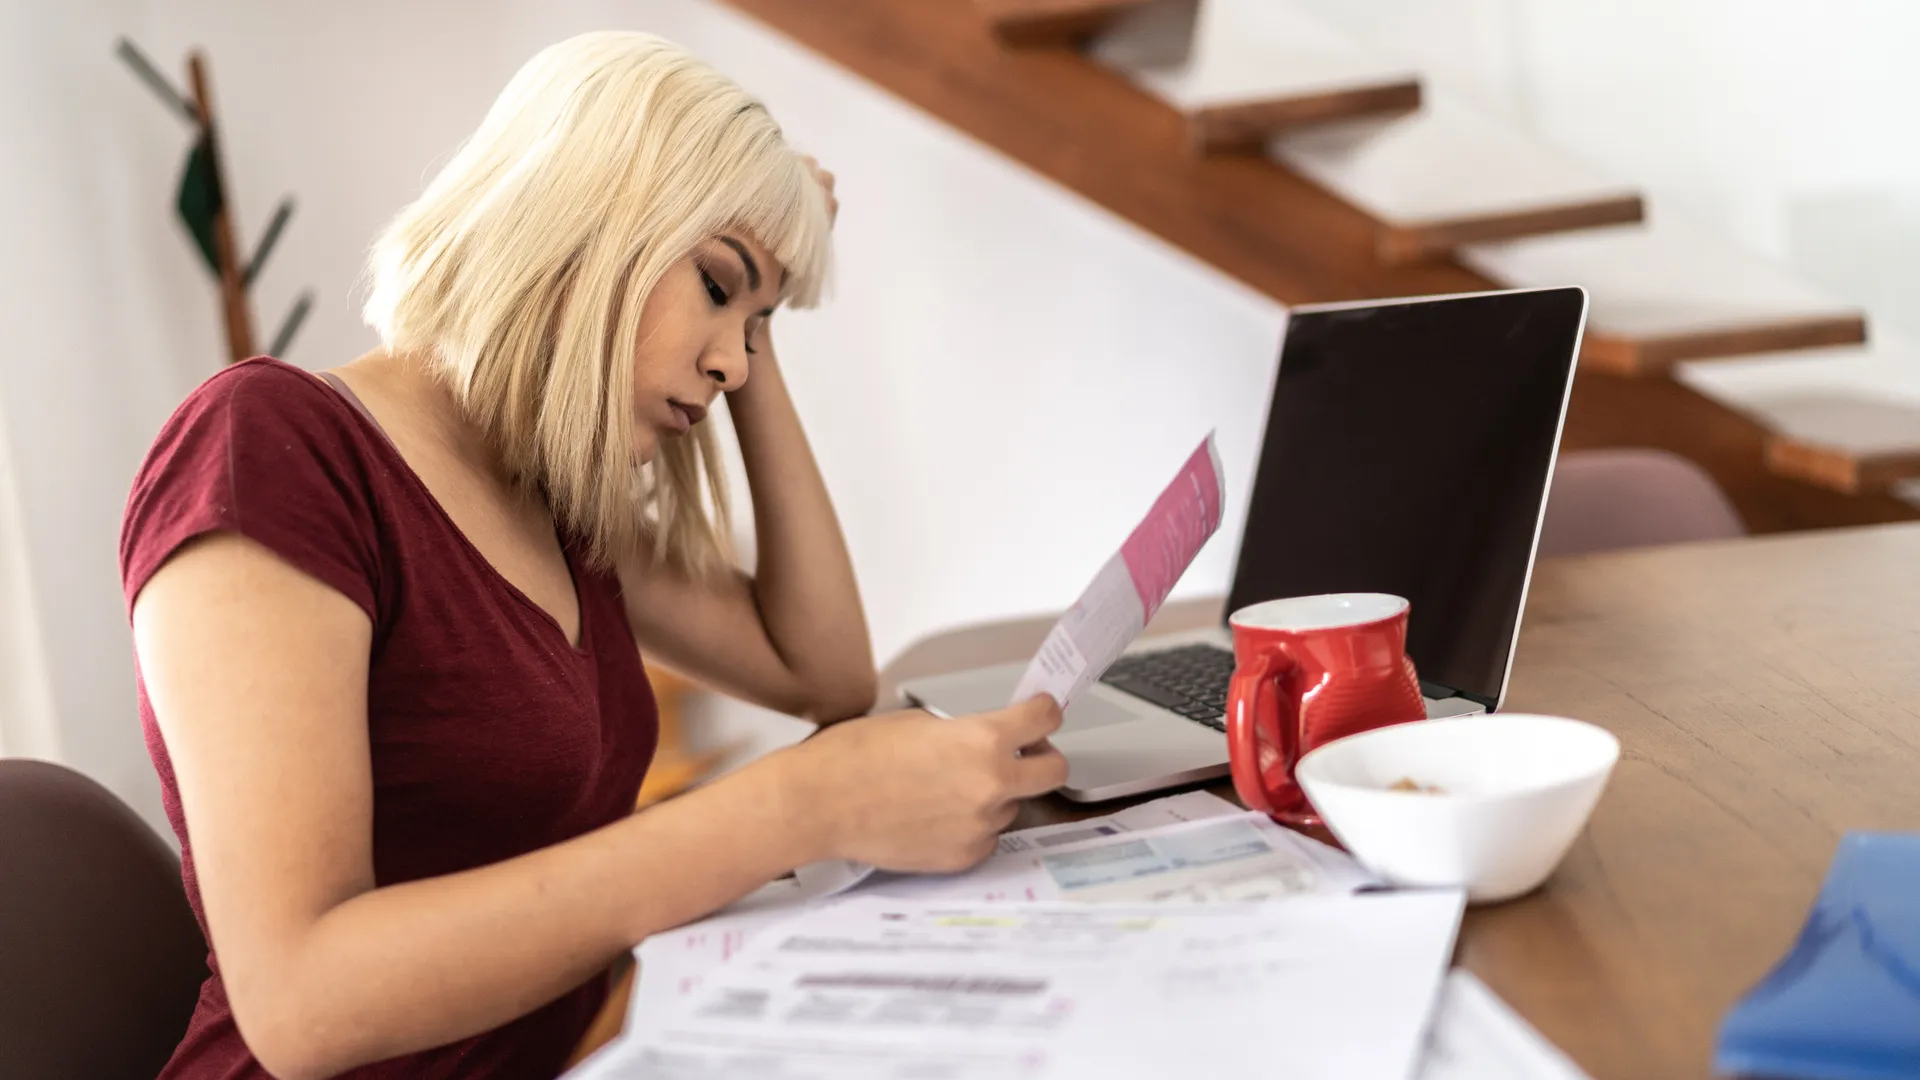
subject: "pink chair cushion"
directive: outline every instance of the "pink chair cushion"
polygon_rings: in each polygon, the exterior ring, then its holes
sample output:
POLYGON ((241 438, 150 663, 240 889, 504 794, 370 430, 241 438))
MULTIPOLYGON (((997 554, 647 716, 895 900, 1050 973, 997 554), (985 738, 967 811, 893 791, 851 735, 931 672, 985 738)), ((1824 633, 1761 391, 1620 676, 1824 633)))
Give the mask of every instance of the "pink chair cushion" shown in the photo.
POLYGON ((1584 554, 1618 549, 1745 536, 1746 528, 1724 493, 1704 470, 1687 459, 1665 451, 1646 449, 1605 449, 1561 454, 1553 479, 1540 544, 1541 556, 1584 554))

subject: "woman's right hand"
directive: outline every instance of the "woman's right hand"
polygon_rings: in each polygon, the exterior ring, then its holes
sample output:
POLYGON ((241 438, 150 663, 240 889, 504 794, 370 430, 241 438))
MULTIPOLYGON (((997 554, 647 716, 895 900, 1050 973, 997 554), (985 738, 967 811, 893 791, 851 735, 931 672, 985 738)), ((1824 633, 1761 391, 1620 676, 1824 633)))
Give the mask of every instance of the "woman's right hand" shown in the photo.
POLYGON ((1061 711, 1052 698, 1044 695, 1006 709, 946 720, 918 710, 850 720, 828 728, 788 751, 794 811, 808 815, 819 830, 819 846, 827 858, 845 858, 896 871, 953 872, 972 866, 993 852, 1000 832, 1014 819, 1019 800, 1055 790, 1067 780, 1066 759, 1045 740, 1061 725, 1061 711))

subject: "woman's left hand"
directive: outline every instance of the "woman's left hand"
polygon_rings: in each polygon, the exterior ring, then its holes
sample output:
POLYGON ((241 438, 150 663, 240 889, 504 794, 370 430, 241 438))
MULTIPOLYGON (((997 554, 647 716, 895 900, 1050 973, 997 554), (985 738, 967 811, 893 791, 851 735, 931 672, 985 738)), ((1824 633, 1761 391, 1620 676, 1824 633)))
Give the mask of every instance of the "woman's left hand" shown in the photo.
MULTIPOLYGON (((822 167, 816 159, 809 155, 799 155, 802 161, 825 193, 829 209, 830 219, 836 221, 839 204, 836 193, 836 177, 832 172, 822 167)), ((754 330, 749 344, 755 353, 770 355, 770 325, 772 320, 770 316, 761 320, 754 330)))
POLYGON ((816 159, 809 155, 801 155, 801 159, 825 192, 831 220, 837 220, 837 212, 839 205, 835 189, 836 179, 833 173, 823 168, 816 159))

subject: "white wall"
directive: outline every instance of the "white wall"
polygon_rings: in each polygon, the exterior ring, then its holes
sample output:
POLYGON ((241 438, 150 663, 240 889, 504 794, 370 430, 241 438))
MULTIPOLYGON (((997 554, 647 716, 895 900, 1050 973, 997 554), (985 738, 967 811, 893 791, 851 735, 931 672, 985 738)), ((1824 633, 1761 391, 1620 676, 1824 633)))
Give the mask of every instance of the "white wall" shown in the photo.
MULTIPOLYGON (((188 137, 110 57, 114 37, 128 31, 170 65, 194 42, 210 49, 244 238, 252 241, 282 192, 297 192, 302 206, 256 296, 263 340, 302 286, 317 286, 320 302, 290 359, 316 368, 345 361, 372 343, 353 311, 363 246, 473 124, 510 72, 539 46, 588 27, 649 28, 685 42, 764 96, 795 137, 842 175, 840 291, 825 312, 781 318, 782 354, 849 532, 883 659, 919 634, 950 623, 1057 606, 1069 600, 1192 443, 1218 426, 1231 489, 1243 498, 1280 317, 1274 306, 707 0, 512 0, 236 4, 221 0, 0 1, 0 191, 11 211, 0 267, 0 409, 14 467, 19 514, 61 753, 157 817, 154 787, 134 718, 131 658, 115 569, 117 523, 132 470, 164 415, 221 357, 214 294, 170 208, 188 137)), ((1903 53, 1920 35, 1920 10, 1902 0, 1788 4, 1785 0, 1310 0, 1453 86, 1648 188, 1658 202, 1703 219, 1874 307, 1876 318, 1913 325, 1920 274, 1920 142, 1904 137, 1920 74, 1903 53)), ((1182 585, 1185 592, 1220 588, 1232 553, 1217 541, 1182 585)))
POLYGON ((60 734, 42 633, 41 615, 27 553, 27 543, 15 471, 5 433, 4 415, 0 413, 0 755, 58 760, 62 757, 60 734))
POLYGON ((185 308, 197 315, 207 301, 176 260, 179 243, 165 220, 183 136, 141 93, 131 92, 110 56, 115 34, 144 29, 145 6, 132 0, 60 5, 10 0, 0 4, 0 185, 7 209, 4 253, 0 255, 0 322, 8 336, 0 357, 0 403, 14 476, 16 528, 0 534, 31 570, 31 592, 8 604, 39 612, 38 627, 9 629, 8 638, 46 651, 45 682, 38 691, 16 688, 4 707, 46 711, 48 684, 59 726, 57 740, 46 738, 44 718, 8 717, 9 752, 56 753, 157 816, 157 787, 141 746, 116 566, 117 525, 134 465, 167 409, 194 379, 194 333, 181 332, 185 308))
MULTIPOLYGON (((647 28, 684 42, 763 96, 795 140, 838 171, 842 196, 838 290, 826 310, 780 317, 780 350, 854 549, 881 658, 941 625, 1067 604, 1201 437, 1217 426, 1231 490, 1244 494, 1281 317, 1278 307, 709 1, 392 4, 360 0, 321 5, 238 5, 210 0, 158 2, 134 36, 164 62, 198 42, 210 51, 243 237, 251 242, 283 191, 297 192, 302 206, 257 292, 263 338, 301 286, 316 285, 320 301, 289 359, 316 368, 344 362, 372 345, 354 310, 363 247, 475 122, 514 68, 540 46, 589 27, 647 28)), ((51 365, 11 356, 0 373, 19 464, 44 617, 67 756, 152 811, 151 784, 133 713, 131 663, 113 559, 118 517, 137 458, 166 413, 220 358, 214 294, 169 209, 187 137, 109 58, 114 33, 143 13, 128 0, 112 12, 69 17, 34 11, 34 49, 60 70, 31 75, 82 95, 61 123, 90 132, 62 171, 13 179, 57 211, 28 240, 29 257, 7 262, 18 315, 51 365), (68 252, 66 233, 94 215, 94 248, 68 252), (111 288, 90 288, 92 275, 111 273, 111 288)), ((1220 589, 1232 554, 1224 540, 1204 553, 1183 590, 1220 589)), ((65 128, 33 130, 25 144, 70 149, 65 128)))

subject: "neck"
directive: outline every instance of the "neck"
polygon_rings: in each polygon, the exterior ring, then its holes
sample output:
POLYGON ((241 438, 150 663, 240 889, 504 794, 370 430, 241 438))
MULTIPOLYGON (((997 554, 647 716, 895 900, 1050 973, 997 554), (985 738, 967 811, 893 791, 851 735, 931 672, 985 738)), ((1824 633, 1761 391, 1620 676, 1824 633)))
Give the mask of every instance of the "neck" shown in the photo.
POLYGON ((500 457, 479 428, 468 419, 445 379, 436 372, 430 359, 416 353, 392 353, 380 347, 345 365, 347 371, 372 387, 400 415, 411 431, 511 492, 517 487, 500 457))

